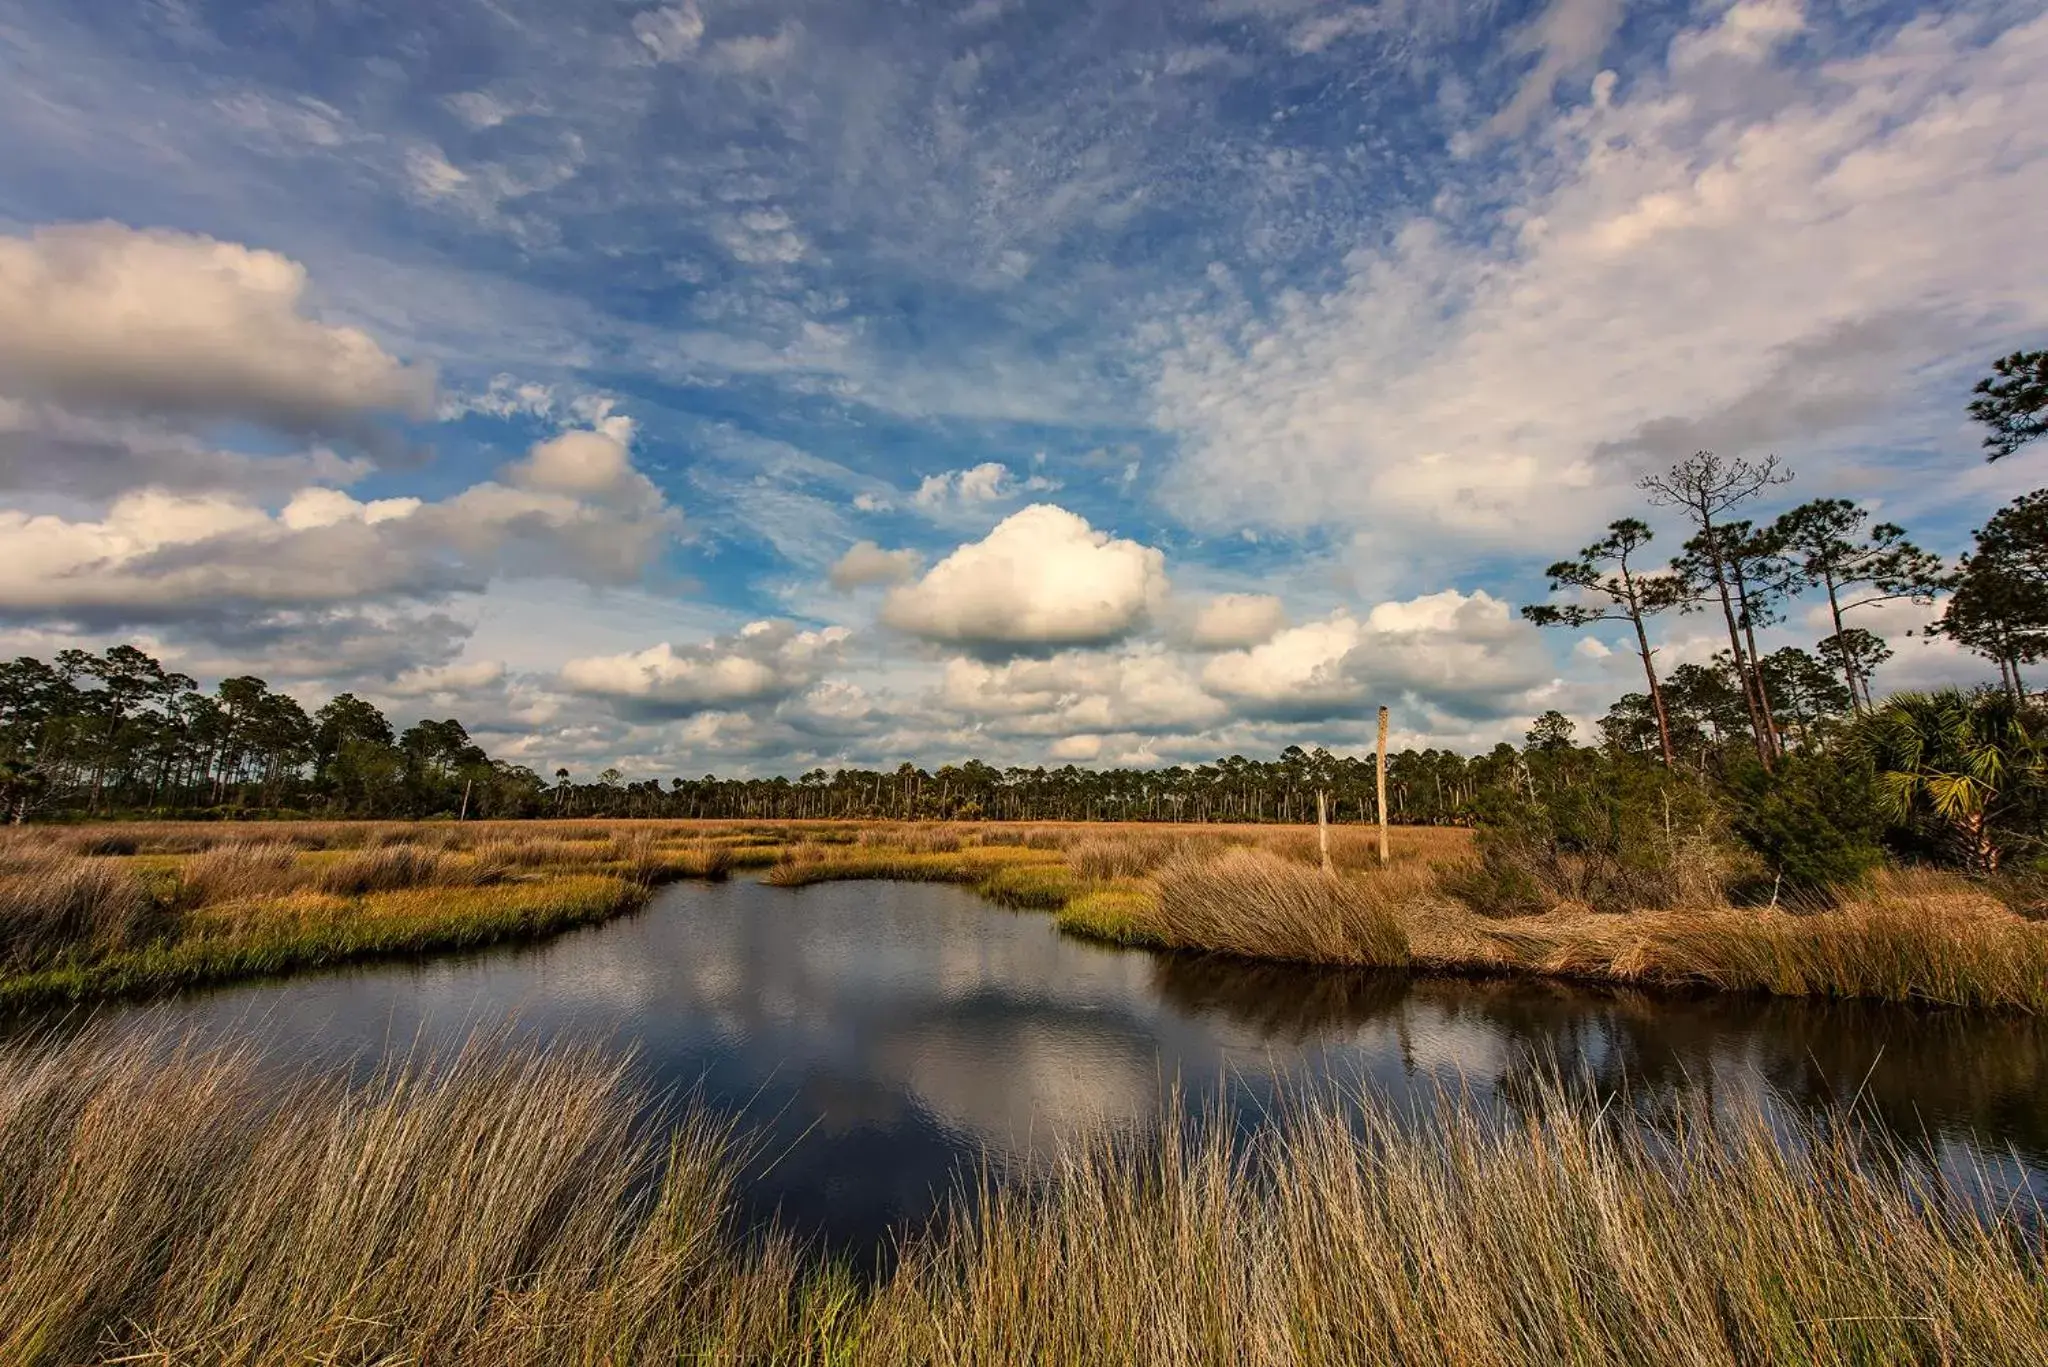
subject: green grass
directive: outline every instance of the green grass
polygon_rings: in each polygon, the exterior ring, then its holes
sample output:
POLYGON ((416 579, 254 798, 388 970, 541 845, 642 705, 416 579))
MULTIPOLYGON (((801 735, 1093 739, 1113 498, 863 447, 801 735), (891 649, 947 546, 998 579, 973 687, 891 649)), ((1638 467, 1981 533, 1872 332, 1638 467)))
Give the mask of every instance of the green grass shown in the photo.
POLYGON ((581 875, 534 884, 379 893, 353 899, 326 897, 284 899, 272 907, 244 903, 251 917, 234 925, 200 929, 181 938, 0 979, 0 1007, 16 1008, 114 997, 148 995, 240 978, 278 974, 379 957, 480 948, 494 944, 540 938, 638 909, 650 892, 647 884, 606 875, 581 875))

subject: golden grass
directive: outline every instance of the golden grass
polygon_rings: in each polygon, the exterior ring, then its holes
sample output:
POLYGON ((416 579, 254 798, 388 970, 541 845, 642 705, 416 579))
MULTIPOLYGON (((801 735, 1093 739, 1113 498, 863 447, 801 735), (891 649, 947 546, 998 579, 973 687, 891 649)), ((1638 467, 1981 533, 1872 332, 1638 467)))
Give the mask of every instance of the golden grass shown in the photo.
POLYGON ((866 1286, 735 1220, 736 1143, 725 1126, 689 1110, 651 1133, 618 1059, 474 1045, 456 1057, 404 1063, 365 1083, 309 1075, 267 1084, 243 1054, 206 1054, 161 1038, 111 1045, 92 1037, 0 1054, 0 1362, 23 1367, 128 1363, 432 1363, 439 1367, 756 1363, 1216 1367, 1386 1363, 1694 1367, 1900 1363, 2038 1364, 2048 1352, 2048 1276, 2038 1209, 2006 1205, 1847 1125, 1778 1134, 1744 1102, 1679 1103, 1656 1137, 1563 1087, 1538 1087, 1510 1117, 1489 1116, 1448 1095, 1419 1120, 1370 1100, 1299 1096, 1245 1135, 1219 1117, 1163 1116, 1168 1141, 1088 1141, 1016 1184, 983 1180, 980 1200, 907 1241, 895 1269, 866 1286))
POLYGON ((723 879, 737 860, 734 840, 692 827, 671 825, 315 823, 193 827, 140 823, 59 833, 33 829, 0 835, 0 1005, 169 990, 202 982, 323 965, 361 957, 460 948, 549 934, 627 911, 644 903, 652 886, 677 878, 723 879), (127 854, 80 854, 80 850, 123 850, 127 854))
POLYGON ((1366 966, 1400 966, 1408 961, 1408 937, 1399 912, 1375 894, 1371 880, 1339 875, 1257 848, 1233 847, 1216 853, 1184 854, 1161 866, 1154 878, 1157 894, 1151 905, 1157 920, 1146 928, 1159 943, 1176 948, 1199 948, 1255 958, 1366 966))
MULTIPOLYGON (((1324 964, 1401 964, 1455 973, 1526 973, 1683 988, 2048 1010, 2048 927, 2019 918, 1978 887, 1946 874, 1888 871, 1833 909, 1805 912, 1738 908, 1702 895, 1679 907, 1605 916, 1568 903, 1516 918, 1477 918, 1448 892, 1471 848, 1469 831, 1396 827, 1391 868, 1379 869, 1371 828, 1332 828, 1333 880, 1320 874, 1314 828, 1087 823, 545 821, 481 823, 134 824, 53 832, 31 828, 0 833, 0 1001, 14 997, 28 974, 42 995, 151 990, 142 963, 170 964, 179 941, 223 905, 253 935, 269 898, 280 922, 304 923, 308 906, 331 943, 235 958, 212 945, 197 960, 224 974, 333 961, 328 955, 410 952, 549 931, 638 905, 651 885, 674 878, 716 879, 752 867, 785 888, 856 878, 960 883, 1005 906, 1053 912, 1064 931, 1101 940, 1324 964), (413 941, 342 933, 379 892, 421 889, 448 914, 416 917, 413 941), (536 886, 562 890, 560 916, 535 915, 536 886), (605 878, 603 897, 564 880, 605 878), (134 849, 134 855, 79 855, 81 849, 134 849), (345 905, 305 899, 320 890, 344 897, 345 905), (118 973, 94 967, 111 955, 124 961, 118 973)), ((161 985, 196 981, 187 963, 161 985)))

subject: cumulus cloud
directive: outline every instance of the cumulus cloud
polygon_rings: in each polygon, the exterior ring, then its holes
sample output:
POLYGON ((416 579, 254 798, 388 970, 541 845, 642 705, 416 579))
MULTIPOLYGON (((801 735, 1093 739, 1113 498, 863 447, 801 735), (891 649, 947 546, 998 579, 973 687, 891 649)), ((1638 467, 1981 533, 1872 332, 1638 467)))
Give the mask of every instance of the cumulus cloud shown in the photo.
POLYGON ((735 634, 687 647, 663 643, 640 652, 572 660, 561 671, 562 684, 571 691, 609 701, 623 713, 640 717, 678 717, 780 701, 818 682, 824 670, 837 663, 850 633, 840 626, 810 632, 785 621, 755 621, 735 634))
POLYGON ((1628 499, 1635 465, 1683 455, 1735 413, 1755 443, 1798 441, 1810 482, 1828 465, 1871 479, 1885 458, 1862 444, 1951 441, 1961 394, 1997 337, 2020 339, 2048 323, 2048 273, 2011 269, 2038 255, 2037 229, 2048 201, 2048 15, 1987 36, 1976 13, 1911 22, 1872 52, 1805 67, 1778 52, 1800 17, 1791 0, 1745 0, 1672 43, 1666 71, 1594 83, 1593 99, 1532 135, 1513 172, 1482 199, 1511 206, 1503 218, 1443 203, 1450 229, 1421 218, 1350 255, 1343 286, 1263 315, 1223 289, 1211 309, 1173 319, 1156 386, 1156 419, 1184 440, 1165 492, 1178 511, 1206 525, 1367 526, 1386 554, 1558 546, 1559 529, 1596 527, 1628 499), (1637 445, 1672 422, 1693 424, 1682 446, 1653 450, 1637 445), (1952 376, 1938 406, 1927 406, 1934 374, 1952 376), (1486 402, 1472 402, 1472 376, 1489 376, 1486 402))
POLYGON ((1277 596, 1263 594, 1228 593, 1178 607, 1175 636, 1196 650, 1219 650, 1247 648, 1265 642, 1287 623, 1285 606, 1277 596))
POLYGON ((1057 482, 1039 474, 1019 480, 1008 467, 998 462, 985 462, 970 468, 942 472, 924 478, 911 498, 915 506, 928 512, 939 512, 953 507, 978 505, 1000 501, 1028 493, 1049 491, 1058 487, 1057 482))
POLYGON ((885 623, 926 640, 954 644, 982 654, 1007 654, 1112 643, 1139 630, 1162 604, 1170 588, 1161 551, 1096 530, 1080 516, 1051 504, 1034 504, 1009 516, 982 540, 959 547, 917 581, 893 590, 884 604, 885 623))
POLYGON ((940 705, 988 724, 1001 734, 1048 736, 1101 732, 1142 733, 1179 730, 1216 724, 1225 719, 1229 709, 1207 693, 1178 657, 1159 647, 1145 647, 1121 653, 1068 651, 1045 659, 1021 659, 998 665, 961 657, 948 662, 939 696, 940 705))
POLYGON ((1254 716, 1326 718, 1401 699, 1434 712, 1469 718, 1519 715, 1530 693, 1551 681, 1550 665, 1535 629, 1510 613, 1507 604, 1479 590, 1468 594, 1450 590, 1377 605, 1362 619, 1344 611, 1281 631, 1259 646, 1215 656, 1203 671, 1202 684, 1254 716))
POLYGON ((872 540, 862 540, 851 547, 829 570, 829 582, 836 589, 844 593, 860 587, 882 584, 900 584, 914 577, 923 560, 920 554, 910 549, 885 550, 872 540))
POLYGON ((305 269, 283 255, 201 236, 96 223, 39 228, 26 237, 0 237, 0 394, 72 408, 245 420, 292 430, 318 430, 384 411, 427 416, 436 385, 429 369, 402 364, 360 329, 321 322, 307 312, 305 269))
POLYGON ((680 515, 625 459, 620 427, 573 434, 544 443, 497 481, 484 481, 440 501, 400 498, 361 501, 336 488, 303 488, 274 511, 240 492, 180 493, 149 487, 122 494, 95 520, 0 510, 0 615, 112 624, 217 616, 250 606, 287 607, 382 599, 427 598, 480 589, 495 575, 565 574, 592 582, 631 582, 680 529, 680 515))
POLYGON ((384 686, 383 691, 390 696, 408 698, 439 695, 458 696, 497 685, 505 679, 505 665, 499 661, 472 661, 406 670, 384 686))

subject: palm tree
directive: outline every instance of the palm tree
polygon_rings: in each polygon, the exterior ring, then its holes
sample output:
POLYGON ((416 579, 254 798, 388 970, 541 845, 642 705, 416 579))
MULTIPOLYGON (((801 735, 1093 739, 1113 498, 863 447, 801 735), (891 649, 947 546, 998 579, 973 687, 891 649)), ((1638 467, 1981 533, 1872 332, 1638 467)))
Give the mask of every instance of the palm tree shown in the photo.
POLYGON ((1860 743, 1877 772, 1877 797, 1884 816, 1900 825, 1928 822, 1957 850, 1963 862, 1978 873, 1994 873, 2015 840, 2040 838, 2018 819, 2039 800, 2048 777, 2048 732, 2039 718, 2002 692, 1970 693, 1952 688, 1932 693, 1901 693, 1868 717, 1859 732, 1860 743))

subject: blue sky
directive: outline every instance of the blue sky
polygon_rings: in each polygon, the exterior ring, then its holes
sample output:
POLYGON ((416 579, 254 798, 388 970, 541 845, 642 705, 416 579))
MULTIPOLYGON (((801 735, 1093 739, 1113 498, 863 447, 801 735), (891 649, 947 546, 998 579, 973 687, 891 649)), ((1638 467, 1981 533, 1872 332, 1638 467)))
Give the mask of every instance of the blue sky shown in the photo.
MULTIPOLYGON (((2048 332, 2048 272, 2034 268, 2048 195, 2048 17, 2040 4, 1444 4, 1245 0, 1174 4, 692 2, 0 0, 0 649, 139 639, 201 677, 252 670, 311 699, 352 688, 403 716, 458 714, 498 753, 548 768, 781 773, 851 761, 1165 763, 1306 742, 1352 747, 1381 701, 1408 742, 1487 746, 1553 705, 1589 723, 1631 680, 1620 640, 1543 635, 1515 619, 1547 564, 1639 506, 1634 479, 1697 448, 1781 455, 1799 474, 1786 499, 1849 495, 1950 554, 1993 506, 2042 482, 2039 454, 1984 466, 1961 406, 1989 359, 2048 332)), ((1986 673, 1942 646, 1907 639, 1924 610, 1886 610, 1893 687, 1986 673)), ((1711 649, 1702 618, 1666 623, 1665 665, 1711 649)), ((1822 634, 1798 607, 1778 635, 1807 645, 1822 634)))

